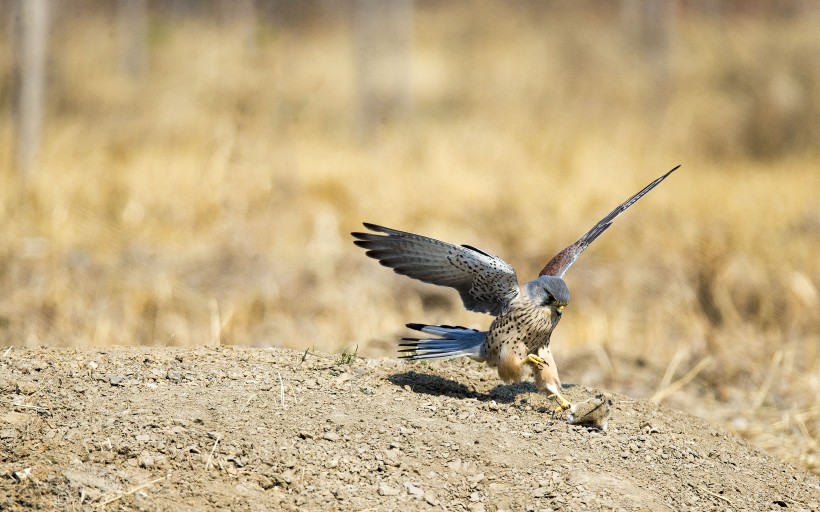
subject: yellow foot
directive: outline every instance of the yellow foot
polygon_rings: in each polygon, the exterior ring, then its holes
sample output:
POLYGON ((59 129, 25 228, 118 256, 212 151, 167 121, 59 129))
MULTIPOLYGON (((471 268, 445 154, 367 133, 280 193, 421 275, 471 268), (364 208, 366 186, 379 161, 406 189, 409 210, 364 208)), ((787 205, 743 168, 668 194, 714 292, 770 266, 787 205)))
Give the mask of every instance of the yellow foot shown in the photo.
POLYGON ((557 394, 551 395, 555 397, 559 404, 553 411, 553 414, 561 415, 572 406, 561 394, 555 393, 557 394))
POLYGON ((546 361, 542 358, 534 354, 529 354, 525 360, 525 362, 527 362, 539 367, 542 365, 546 364, 546 361))

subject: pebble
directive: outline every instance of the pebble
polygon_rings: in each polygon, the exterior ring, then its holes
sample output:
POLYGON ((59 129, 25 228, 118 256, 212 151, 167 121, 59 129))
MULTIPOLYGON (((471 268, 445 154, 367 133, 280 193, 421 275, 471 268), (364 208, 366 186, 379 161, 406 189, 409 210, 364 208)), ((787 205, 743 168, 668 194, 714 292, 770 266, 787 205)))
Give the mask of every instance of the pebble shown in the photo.
POLYGON ((0 439, 14 439, 14 438, 18 437, 19 433, 17 430, 13 429, 5 429, 1 431, 0 432, 0 439))
POLYGON ((396 496, 400 493, 399 489, 394 488, 383 482, 379 484, 378 492, 380 496, 396 496))
POLYGON ((424 491, 412 483, 408 481, 403 484, 406 489, 408 494, 421 497, 424 496, 424 491))
POLYGON ((21 381, 17 383, 17 390, 20 394, 27 395, 31 395, 35 393, 39 390, 39 386, 36 383, 28 381, 21 381))
POLYGON ((333 442, 337 441, 339 440, 339 436, 337 433, 333 432, 326 432, 323 437, 323 439, 333 442))
POLYGON ((166 374, 166 379, 171 381, 175 383, 179 383, 181 381, 182 377, 182 376, 181 372, 174 370, 169 370, 166 374))
POLYGON ((117 374, 109 376, 109 381, 112 386, 119 386, 123 384, 124 378, 122 375, 118 375, 117 374))
POLYGON ((540 487, 535 489, 535 490, 531 492, 531 496, 535 498, 542 498, 548 495, 551 491, 551 489, 547 487, 540 487))

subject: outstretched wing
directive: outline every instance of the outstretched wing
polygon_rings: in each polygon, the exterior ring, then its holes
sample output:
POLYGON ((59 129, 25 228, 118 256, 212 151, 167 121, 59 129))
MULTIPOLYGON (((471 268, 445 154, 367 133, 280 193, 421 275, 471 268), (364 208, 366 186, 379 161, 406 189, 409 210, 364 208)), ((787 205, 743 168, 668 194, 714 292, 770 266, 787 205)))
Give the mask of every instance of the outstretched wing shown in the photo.
POLYGON ((466 245, 458 246, 430 238, 367 223, 363 223, 366 228, 379 234, 354 232, 355 244, 368 250, 365 255, 378 260, 384 266, 393 268, 395 272, 428 283, 455 288, 459 293, 466 308, 473 311, 488 313, 496 316, 502 312, 519 292, 517 277, 513 268, 501 259, 466 245))
POLYGON ((541 271, 539 275, 550 275, 562 277, 583 251, 598 237, 611 226, 613 222, 617 217, 665 179, 669 175, 680 167, 680 164, 652 182, 636 194, 620 205, 602 219, 589 231, 576 242, 563 250, 551 259, 541 271))

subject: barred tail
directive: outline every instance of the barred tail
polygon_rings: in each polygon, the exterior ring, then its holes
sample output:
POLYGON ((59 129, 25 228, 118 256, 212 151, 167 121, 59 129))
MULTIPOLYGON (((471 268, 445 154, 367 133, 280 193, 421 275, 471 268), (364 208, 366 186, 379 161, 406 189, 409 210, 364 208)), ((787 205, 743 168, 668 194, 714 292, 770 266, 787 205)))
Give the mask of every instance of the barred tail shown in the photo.
POLYGON ((401 358, 416 360, 448 359, 463 356, 470 356, 476 358, 483 358, 482 348, 487 333, 462 327, 442 325, 438 326, 410 323, 406 327, 425 333, 439 336, 439 338, 420 339, 416 338, 401 338, 400 347, 407 347, 400 350, 401 358))

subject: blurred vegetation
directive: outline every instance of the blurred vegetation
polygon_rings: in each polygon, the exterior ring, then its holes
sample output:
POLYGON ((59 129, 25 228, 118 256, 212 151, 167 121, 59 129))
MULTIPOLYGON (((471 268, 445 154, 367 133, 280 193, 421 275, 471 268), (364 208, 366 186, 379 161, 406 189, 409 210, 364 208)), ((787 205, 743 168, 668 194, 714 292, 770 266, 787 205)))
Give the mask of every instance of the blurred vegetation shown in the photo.
POLYGON ((115 12, 97 2, 65 1, 53 16, 49 45, 46 125, 36 171, 27 182, 15 172, 14 53, 7 37, 0 42, 0 99, 7 113, 0 121, 0 335, 7 345, 235 344, 336 350, 354 345, 363 356, 391 355, 407 321, 486 327, 491 319, 463 311, 456 293, 397 277, 355 249, 348 234, 366 220, 480 248, 505 258, 526 281, 556 252, 575 240, 614 206, 677 163, 684 167, 627 213, 585 254, 566 276, 574 297, 552 342, 563 379, 648 397, 704 360, 711 361, 692 384, 669 400, 739 431, 794 463, 818 471, 820 420, 820 200, 820 10, 813 3, 681 2, 664 15, 660 34, 624 5, 583 2, 417 2, 380 30, 345 3, 312 2, 259 8, 252 24, 194 7, 177 16, 163 3, 148 10, 144 67, 124 66, 115 12))

